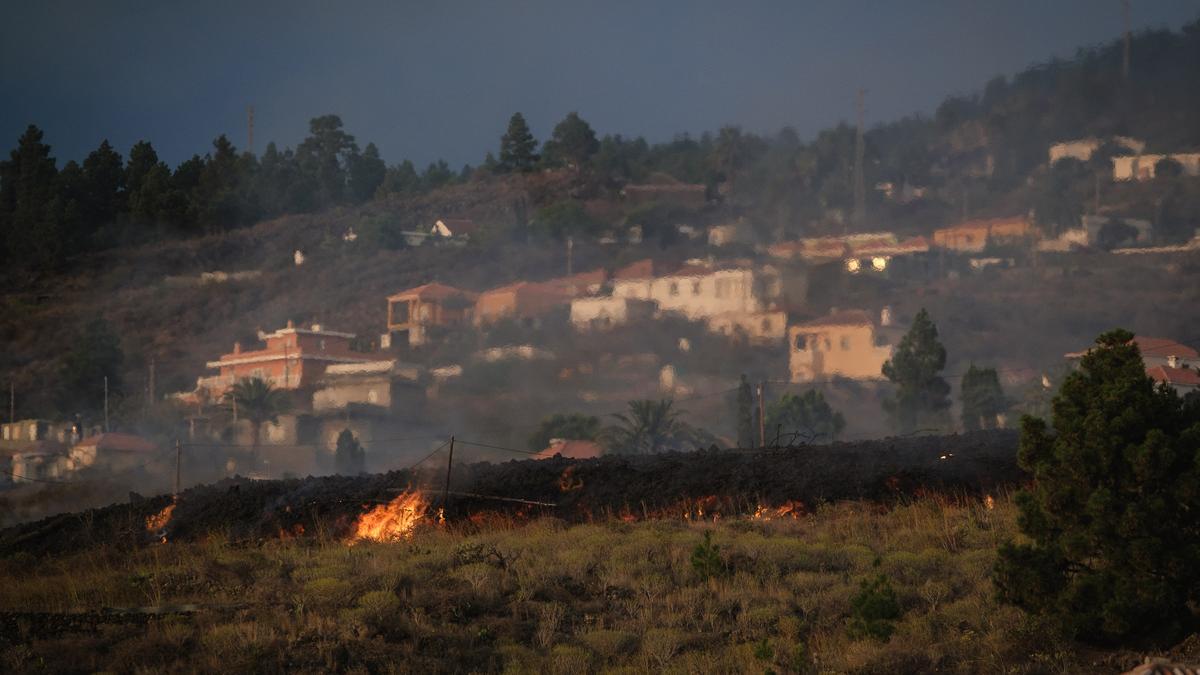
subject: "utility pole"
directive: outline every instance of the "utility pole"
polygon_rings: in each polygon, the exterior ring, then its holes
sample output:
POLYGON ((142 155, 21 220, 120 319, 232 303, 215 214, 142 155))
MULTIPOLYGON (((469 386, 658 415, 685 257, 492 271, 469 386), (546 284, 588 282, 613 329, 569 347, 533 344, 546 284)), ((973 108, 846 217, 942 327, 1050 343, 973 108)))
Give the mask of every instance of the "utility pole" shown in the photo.
POLYGON ((566 242, 567 257, 566 262, 567 276, 571 276, 573 272, 573 237, 568 236, 566 242))
POLYGON ((181 476, 181 441, 177 438, 175 442, 176 458, 176 469, 175 473, 173 497, 177 498, 180 490, 181 476))
POLYGON ((290 388, 289 354, 288 345, 285 339, 284 346, 284 360, 285 390, 290 388))
POLYGON ((1127 82, 1130 77, 1131 45, 1130 8, 1129 0, 1122 0, 1122 8, 1124 28, 1123 43, 1123 54, 1122 71, 1123 77, 1127 82))
POLYGON ((962 208, 961 221, 965 222, 967 220, 969 211, 969 195, 967 185, 964 181, 962 188, 962 208))
POLYGON ((14 383, 10 381, 10 424, 15 423, 15 387, 14 383))
POLYGON ((156 362, 154 358, 152 358, 149 365, 148 392, 148 408, 152 409, 156 399, 155 384, 156 386, 155 378, 156 362))
POLYGON ((765 399, 764 397, 765 383, 760 381, 757 387, 759 415, 759 448, 765 448, 765 399))
POLYGON ((1101 178, 1099 172, 1095 173, 1093 215, 1099 215, 1100 203, 1101 178))
POLYGON ((103 380, 104 384, 104 428, 106 433, 109 432, 109 422, 108 377, 104 376, 103 380))
POLYGON ((442 509, 444 514, 448 503, 448 497, 450 485, 451 473, 455 440, 454 436, 451 436, 449 447, 449 451, 445 484, 443 495, 442 509))
POLYGON ((254 148, 254 109, 253 105, 247 106, 247 129, 248 135, 247 150, 253 154, 254 148))
POLYGON ((862 229, 865 219, 865 178, 863 165, 865 153, 864 130, 864 102, 865 90, 860 88, 857 93, 856 108, 857 126, 856 133, 854 166, 855 170, 854 197, 855 202, 853 219, 856 227, 862 229))

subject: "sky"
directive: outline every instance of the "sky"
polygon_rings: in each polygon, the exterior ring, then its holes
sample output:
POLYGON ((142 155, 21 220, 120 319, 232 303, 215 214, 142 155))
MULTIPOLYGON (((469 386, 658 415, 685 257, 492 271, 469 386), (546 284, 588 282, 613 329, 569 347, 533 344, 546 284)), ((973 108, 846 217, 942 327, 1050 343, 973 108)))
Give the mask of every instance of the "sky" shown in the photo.
MULTIPOLYGON (((576 111, 599 132, 665 141, 684 131, 695 134, 731 123, 756 132, 773 132, 790 124, 806 139, 839 120, 854 120, 855 91, 864 87, 868 125, 933 110, 947 95, 980 90, 988 79, 1119 37, 1123 25, 1120 0, 936 0, 716 1, 426 0, 419 2, 224 1, 188 2, 125 0, 86 2, 0 0, 0 149, 10 149, 29 123, 40 126, 60 163, 81 158, 106 138, 124 155, 137 140, 147 139, 171 165, 210 149, 213 138, 225 133, 240 148, 247 147, 246 106, 255 110, 255 150, 270 142, 292 147, 305 136, 310 117, 337 113, 362 147, 372 140, 390 164, 408 157, 421 166, 443 157, 456 168, 496 150, 511 113, 521 111, 541 141, 568 112, 576 111)), ((1133 28, 1175 28, 1200 17, 1200 0, 1133 0, 1133 28)))

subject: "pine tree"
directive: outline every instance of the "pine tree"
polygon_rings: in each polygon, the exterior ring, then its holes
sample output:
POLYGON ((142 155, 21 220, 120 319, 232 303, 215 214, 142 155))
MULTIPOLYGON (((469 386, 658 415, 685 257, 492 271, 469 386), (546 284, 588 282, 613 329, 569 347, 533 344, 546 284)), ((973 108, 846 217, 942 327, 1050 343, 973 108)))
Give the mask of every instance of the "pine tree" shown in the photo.
POLYGON ((545 145, 543 153, 556 162, 561 162, 573 167, 579 171, 587 160, 599 150, 599 143, 592 127, 575 112, 571 112, 554 128, 551 138, 545 145))
POLYGON ((961 416, 963 428, 968 431, 996 428, 997 418, 1008 409, 1009 405, 1000 384, 997 372, 994 368, 978 368, 972 363, 962 378, 960 392, 962 407, 961 416))
POLYGON ((1034 477, 1030 489, 1017 494, 1020 530, 1032 543, 1008 544, 1001 549, 993 577, 1001 598, 1029 611, 1046 615, 1072 636, 1111 644, 1140 638, 1167 644, 1196 627, 1195 607, 1200 599, 1200 452, 1200 406, 1184 404, 1172 389, 1149 379, 1132 333, 1117 329, 1101 335, 1075 372, 1067 377, 1053 403, 1053 431, 1043 419, 1023 417, 1018 463, 1034 477))
POLYGON ((921 309, 890 360, 883 365, 882 372, 897 388, 895 395, 883 401, 885 409, 890 414, 897 429, 902 432, 912 432, 930 425, 937 426, 945 422, 945 414, 950 405, 949 394, 950 386, 939 374, 946 364, 946 351, 938 339, 937 329, 925 309, 921 309))
POLYGON ((510 119, 507 130, 501 140, 500 153, 500 166, 506 171, 526 172, 532 170, 538 158, 536 152, 537 144, 522 114, 517 111, 510 119))

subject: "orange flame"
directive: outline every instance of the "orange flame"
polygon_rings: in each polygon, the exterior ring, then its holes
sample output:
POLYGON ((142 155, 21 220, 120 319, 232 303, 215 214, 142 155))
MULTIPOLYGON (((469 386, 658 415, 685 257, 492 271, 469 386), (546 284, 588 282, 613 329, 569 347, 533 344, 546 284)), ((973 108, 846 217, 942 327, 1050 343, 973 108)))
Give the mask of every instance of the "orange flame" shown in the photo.
POLYGON ((407 492, 400 495, 387 504, 378 506, 360 516, 354 526, 353 540, 396 541, 411 538, 416 526, 425 517, 429 504, 419 492, 407 492))
POLYGON ((146 531, 152 533, 161 532, 169 523, 177 504, 173 501, 156 514, 147 517, 145 523, 146 531))
POLYGON ((769 520, 783 518, 799 519, 805 512, 804 503, 797 501, 789 501, 777 507, 770 507, 759 504, 750 518, 756 520, 769 520))

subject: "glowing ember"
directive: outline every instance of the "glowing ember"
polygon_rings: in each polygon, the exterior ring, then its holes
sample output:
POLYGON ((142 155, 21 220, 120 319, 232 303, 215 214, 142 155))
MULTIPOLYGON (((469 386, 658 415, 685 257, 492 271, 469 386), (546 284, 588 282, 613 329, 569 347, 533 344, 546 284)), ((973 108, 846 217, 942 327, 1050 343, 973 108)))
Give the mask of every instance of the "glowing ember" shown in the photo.
POLYGON ((174 511, 176 507, 176 503, 172 502, 156 514, 147 517, 145 523, 146 531, 150 533, 158 533, 165 529, 172 517, 174 511))
POLYGON ((995 502, 994 498, 990 495, 986 495, 984 502, 986 510, 993 510, 995 506, 995 502))
POLYGON ((411 492, 402 494, 387 504, 378 506, 360 516, 354 526, 353 540, 396 541, 410 538, 417 524, 425 517, 429 504, 419 493, 411 492))

